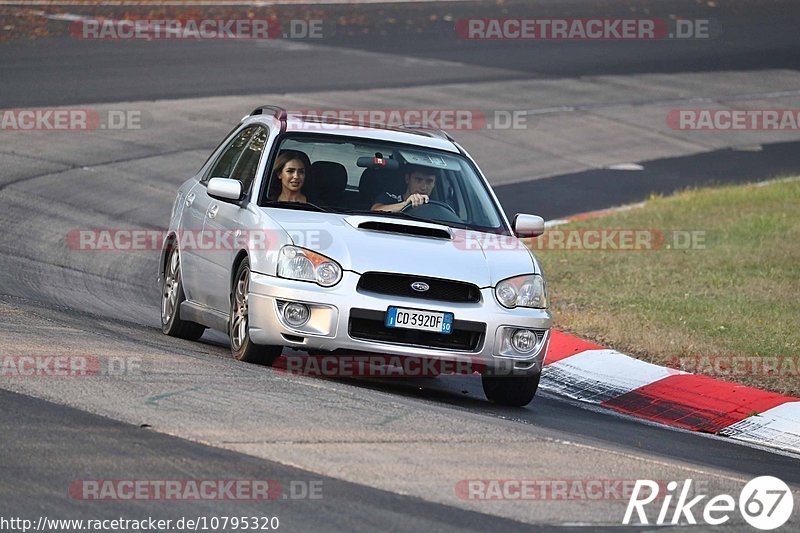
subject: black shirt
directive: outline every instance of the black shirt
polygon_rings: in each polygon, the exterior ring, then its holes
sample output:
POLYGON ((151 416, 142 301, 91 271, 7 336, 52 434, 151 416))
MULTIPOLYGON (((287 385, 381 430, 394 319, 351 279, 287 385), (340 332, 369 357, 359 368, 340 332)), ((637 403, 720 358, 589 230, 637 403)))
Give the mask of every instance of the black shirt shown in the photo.
POLYGON ((373 205, 378 204, 385 205, 389 205, 399 203, 403 201, 402 195, 392 193, 387 191, 382 193, 374 199, 373 205))

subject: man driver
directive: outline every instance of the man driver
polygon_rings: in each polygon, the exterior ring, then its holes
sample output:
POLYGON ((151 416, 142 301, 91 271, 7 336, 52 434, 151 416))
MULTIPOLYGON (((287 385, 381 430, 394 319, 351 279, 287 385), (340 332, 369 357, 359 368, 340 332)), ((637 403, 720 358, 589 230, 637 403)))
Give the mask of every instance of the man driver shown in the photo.
POLYGON ((370 210, 379 211, 383 211, 398 212, 409 206, 417 207, 429 202, 430 195, 435 185, 436 179, 436 171, 427 167, 415 165, 408 165, 405 173, 406 191, 402 196, 386 191, 379 195, 375 200, 370 210))

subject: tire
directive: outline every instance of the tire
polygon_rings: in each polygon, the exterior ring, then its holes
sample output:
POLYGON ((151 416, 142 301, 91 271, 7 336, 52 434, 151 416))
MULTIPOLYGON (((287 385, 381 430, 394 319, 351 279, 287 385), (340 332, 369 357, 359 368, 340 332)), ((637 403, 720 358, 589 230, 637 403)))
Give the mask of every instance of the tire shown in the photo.
POLYGON ((169 252, 161 280, 161 292, 162 296, 161 313, 162 332, 167 335, 190 340, 199 340, 206 328, 202 325, 189 321, 182 320, 180 316, 180 305, 185 299, 182 283, 180 263, 180 258, 177 248, 173 247, 169 252))
POLYGON ((231 296, 231 305, 229 321, 229 334, 231 342, 231 349, 233 357, 237 360, 245 362, 269 366, 280 356, 283 349, 283 346, 267 346, 254 344, 251 340, 249 334, 249 322, 248 297, 250 276, 249 261, 246 257, 237 269, 231 296))
POLYGON ((485 395, 492 402, 502 405, 518 407, 523 407, 532 401, 537 391, 541 374, 537 374, 522 376, 496 376, 482 375, 482 384, 485 395))

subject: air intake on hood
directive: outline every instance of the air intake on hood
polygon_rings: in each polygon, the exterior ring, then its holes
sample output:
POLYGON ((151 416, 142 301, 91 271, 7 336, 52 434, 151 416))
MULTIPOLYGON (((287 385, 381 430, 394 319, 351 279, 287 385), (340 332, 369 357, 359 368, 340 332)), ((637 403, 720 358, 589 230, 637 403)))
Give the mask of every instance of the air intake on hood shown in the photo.
POLYGON ((411 235, 444 239, 451 240, 451 235, 447 230, 426 226, 420 226, 387 222, 369 221, 359 223, 358 228, 366 230, 387 232, 411 235))

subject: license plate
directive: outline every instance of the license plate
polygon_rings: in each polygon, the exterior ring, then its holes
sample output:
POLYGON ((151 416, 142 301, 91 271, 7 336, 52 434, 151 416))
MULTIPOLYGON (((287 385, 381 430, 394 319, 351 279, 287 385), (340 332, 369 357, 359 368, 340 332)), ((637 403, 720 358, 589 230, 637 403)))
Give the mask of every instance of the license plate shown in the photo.
POLYGON ((454 314, 447 312, 432 312, 405 308, 389 307, 386 317, 385 325, 389 328, 400 328, 434 332, 444 334, 450 334, 452 331, 452 326, 454 314))

